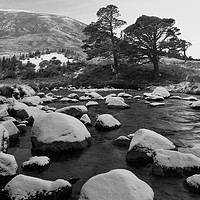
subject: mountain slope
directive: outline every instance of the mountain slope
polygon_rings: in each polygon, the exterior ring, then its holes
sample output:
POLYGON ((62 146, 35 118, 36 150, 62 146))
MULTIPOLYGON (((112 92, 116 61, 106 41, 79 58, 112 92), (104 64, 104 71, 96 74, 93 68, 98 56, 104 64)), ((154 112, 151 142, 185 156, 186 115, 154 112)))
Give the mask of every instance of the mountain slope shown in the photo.
POLYGON ((49 14, 37 13, 25 11, 0 10, 0 53, 2 54, 9 53, 27 52, 30 50, 37 50, 59 48, 68 48, 77 51, 81 52, 80 46, 82 45, 82 41, 85 37, 82 31, 85 28, 86 24, 80 22, 74 19, 64 16, 49 14))

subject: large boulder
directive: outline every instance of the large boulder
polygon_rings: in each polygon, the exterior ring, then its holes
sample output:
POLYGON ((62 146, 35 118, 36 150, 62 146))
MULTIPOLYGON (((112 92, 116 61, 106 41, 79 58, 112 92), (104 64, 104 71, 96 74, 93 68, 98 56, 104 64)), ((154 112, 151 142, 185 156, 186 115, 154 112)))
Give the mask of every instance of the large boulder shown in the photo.
POLYGON ((108 101, 107 107, 111 109, 125 109, 130 108, 130 106, 124 102, 118 99, 113 97, 109 102, 108 101))
POLYGON ((146 164, 152 161, 153 151, 155 151, 157 149, 174 149, 175 147, 173 143, 165 137, 151 130, 145 129, 140 129, 136 131, 132 138, 131 142, 129 146, 129 149, 126 155, 126 160, 131 163, 136 165, 141 164, 146 164))
POLYGON ((17 86, 18 90, 19 88, 20 94, 21 97, 26 96, 32 96, 36 94, 35 90, 31 87, 28 85, 21 85, 17 86))
POLYGON ((89 145, 89 141, 91 136, 90 134, 83 123, 77 119, 71 116, 64 114, 54 112, 56 113, 51 113, 38 116, 34 122, 31 131, 31 135, 32 147, 34 150, 45 151, 56 152, 65 151, 80 150, 85 148, 89 145))
POLYGON ((12 97, 14 89, 11 85, 7 85, 1 84, 0 87, 0 94, 5 97, 12 97))
POLYGON ((196 173, 200 173, 200 158, 195 156, 195 155, 188 153, 183 153, 176 151, 159 149, 157 150, 155 150, 153 157, 153 165, 152 170, 153 174, 163 176, 176 176, 191 175, 196 173))
POLYGON ((102 100, 104 99, 101 95, 96 92, 92 91, 94 92, 87 93, 84 95, 90 97, 91 99, 102 100))
POLYGON ((65 196, 66 200, 71 194, 72 187, 71 185, 68 181, 61 179, 59 179, 55 181, 51 181, 45 180, 38 178, 20 174, 16 176, 10 181, 9 181, 2 191, 3 195, 3 198, 10 200, 19 200, 40 199, 51 199, 58 200, 64 197, 65 196))
POLYGON ((70 115, 72 116, 80 119, 83 114, 87 114, 88 112, 88 108, 87 110, 86 106, 82 105, 71 105, 73 106, 69 106, 61 108, 56 110, 56 112, 60 113, 64 113, 65 114, 70 115))
POLYGON ((9 134, 6 128, 0 124, 0 153, 1 151, 6 152, 8 147, 9 141, 9 134))
POLYGON ((160 96, 164 98, 168 98, 170 95, 170 94, 167 89, 161 86, 157 87, 156 87, 152 93, 153 95, 160 96))
POLYGON ((121 97, 117 97, 109 96, 105 98, 105 104, 107 104, 111 102, 113 101, 111 100, 118 100, 124 102, 124 98, 121 97))
POLYGON ((103 114, 98 116, 96 121, 95 124, 95 128, 98 130, 106 131, 108 130, 112 130, 120 127, 121 125, 121 123, 111 115, 109 114, 103 114))
POLYGON ((2 125, 7 129, 9 136, 9 140, 11 143, 11 144, 17 139, 18 139, 20 131, 19 130, 16 126, 11 120, 8 120, 0 124, 2 125))
POLYGON ((97 175, 91 178, 85 183, 81 189, 79 200, 153 200, 154 198, 154 193, 152 189, 148 184, 141 180, 130 171, 123 169, 114 169, 116 170, 112 170, 107 173, 97 175))
POLYGON ((7 153, 0 152, 0 178, 3 177, 7 177, 16 175, 16 174, 18 167, 17 163, 14 156, 10 154, 5 154, 7 153))
POLYGON ((41 102, 42 104, 41 98, 38 96, 33 96, 29 97, 25 97, 20 101, 28 105, 29 106, 36 106, 40 104, 41 102))

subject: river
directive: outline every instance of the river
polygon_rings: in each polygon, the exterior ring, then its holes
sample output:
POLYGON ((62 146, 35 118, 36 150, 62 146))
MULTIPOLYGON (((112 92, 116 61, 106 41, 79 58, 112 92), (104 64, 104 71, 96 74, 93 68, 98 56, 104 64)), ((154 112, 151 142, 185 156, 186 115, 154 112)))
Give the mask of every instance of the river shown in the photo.
MULTIPOLYGON (((147 105, 143 99, 139 100, 133 99, 129 99, 125 100, 132 108, 123 110, 112 109, 108 109, 103 101, 98 101, 100 106, 90 107, 89 110, 89 115, 94 124, 97 114, 110 113, 121 122, 122 126, 116 130, 105 132, 96 131, 94 127, 88 127, 93 139, 91 146, 85 150, 71 155, 64 153, 63 154, 49 155, 51 159, 51 165, 45 172, 25 172, 21 170, 21 164, 31 156, 30 127, 27 133, 19 137, 19 144, 9 149, 8 153, 13 154, 15 157, 19 166, 18 174, 20 173, 37 177, 48 180, 54 180, 59 178, 66 179, 73 177, 80 177, 79 181, 73 185, 73 191, 71 200, 77 200, 82 186, 88 179, 97 174, 107 172, 112 169, 121 168, 130 170, 137 176, 151 186, 155 193, 157 200, 195 200, 200 199, 200 195, 190 193, 184 188, 183 183, 186 177, 181 178, 157 177, 151 173, 151 165, 137 168, 133 167, 126 163, 125 156, 128 148, 112 146, 112 141, 120 135, 127 135, 133 133, 140 128, 145 128, 153 130, 161 134, 180 146, 200 146, 200 111, 193 110, 189 106, 190 101, 166 99, 165 101, 166 105, 157 107, 151 107, 147 105)), ((47 105, 58 108, 74 104, 68 103, 61 103, 55 102, 47 105)), ((72 91, 62 90, 54 93, 66 96, 72 91)), ((143 91, 134 91, 128 90, 127 93, 134 95, 142 95, 143 91)), ((104 96, 110 93, 119 93, 119 91, 99 92, 103 97, 104 96)), ((83 105, 87 102, 79 102, 74 105, 83 105)), ((181 96, 190 96, 185 94, 177 94, 181 96)), ((77 92, 80 96, 85 93, 77 92)))

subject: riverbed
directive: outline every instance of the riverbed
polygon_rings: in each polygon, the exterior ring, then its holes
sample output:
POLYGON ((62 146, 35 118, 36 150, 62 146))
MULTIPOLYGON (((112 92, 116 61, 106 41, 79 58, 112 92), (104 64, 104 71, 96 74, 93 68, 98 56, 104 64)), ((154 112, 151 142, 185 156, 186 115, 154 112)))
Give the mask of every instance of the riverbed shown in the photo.
MULTIPOLYGON (((189 193, 184 187, 183 183, 186 177, 179 178, 159 177, 154 176, 151 172, 151 165, 137 168, 126 163, 125 156, 128 148, 122 147, 117 147, 112 144, 112 141, 119 136, 133 133, 140 128, 145 128, 153 130, 161 134, 169 139, 179 146, 186 147, 200 146, 200 111, 191 109, 189 105, 192 102, 183 100, 167 99, 163 101, 167 105, 155 107, 149 106, 143 98, 139 100, 133 99, 126 99, 125 102, 130 105, 130 109, 121 110, 115 109, 108 109, 103 100, 99 100, 99 106, 89 107, 89 113, 88 114, 94 124, 97 115, 106 113, 111 114, 118 120, 121 122, 122 126, 116 130, 104 132, 97 131, 93 126, 88 128, 93 138, 91 146, 81 152, 77 152, 73 154, 69 154, 65 153, 61 154, 54 154, 48 155, 51 160, 51 165, 45 172, 25 172, 21 170, 21 163, 31 157, 30 126, 27 133, 20 136, 18 144, 8 150, 8 153, 13 154, 15 157, 19 166, 18 174, 20 173, 37 177, 48 180, 53 180, 61 178, 66 180, 72 177, 77 177, 81 179, 73 185, 73 191, 71 200, 77 200, 82 186, 88 179, 95 175, 106 172, 113 169, 121 168, 130 170, 137 176, 151 186, 155 193, 157 200, 195 200, 200 199, 200 195, 189 193)), ((58 101, 47 105, 58 108, 70 105, 84 105, 87 103, 83 101, 75 103, 60 103, 58 101)), ((57 92, 53 93, 65 97, 73 91, 62 90, 57 92)), ((127 90, 126 92, 133 95, 142 95, 144 91, 139 91, 127 90)), ((117 94, 121 91, 102 91, 98 93, 104 96, 111 93, 117 94)), ((173 94, 184 97, 190 95, 182 94, 173 94)), ((82 92, 77 92, 80 96, 85 94, 82 92)), ((200 99, 197 95, 196 97, 200 99)))

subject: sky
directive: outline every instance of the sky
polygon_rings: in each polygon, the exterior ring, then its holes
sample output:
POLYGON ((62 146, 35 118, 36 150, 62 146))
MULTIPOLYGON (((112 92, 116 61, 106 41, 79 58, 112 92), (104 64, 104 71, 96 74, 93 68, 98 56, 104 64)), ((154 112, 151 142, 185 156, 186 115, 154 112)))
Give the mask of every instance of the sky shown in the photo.
MULTIPOLYGON (((105 7, 110 4, 116 5, 118 8, 121 15, 120 19, 126 20, 128 26, 135 23, 136 19, 142 15, 155 16, 162 18, 172 18, 176 21, 175 25, 180 29, 181 33, 180 38, 188 41, 192 43, 192 46, 188 48, 187 53, 188 56, 192 56, 194 58, 200 58, 200 22, 199 24, 200 17, 200 13, 199 9, 200 5, 200 0, 0 0, 0 9, 5 9, 26 10, 36 12, 64 15, 75 19, 85 23, 89 24, 93 21, 95 22, 97 19, 96 13, 100 8, 105 7)), ((124 26, 120 29, 123 29, 127 26, 124 26)))

